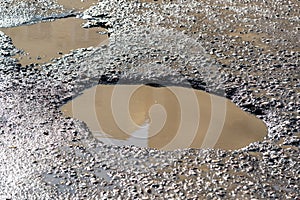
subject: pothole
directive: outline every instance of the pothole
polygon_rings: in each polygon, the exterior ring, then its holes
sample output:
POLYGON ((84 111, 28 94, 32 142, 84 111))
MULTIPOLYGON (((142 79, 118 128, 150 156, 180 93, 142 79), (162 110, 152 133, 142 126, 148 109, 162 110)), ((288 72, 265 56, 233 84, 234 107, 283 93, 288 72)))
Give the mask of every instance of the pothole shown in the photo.
POLYGON ((102 43, 104 44, 108 42, 108 36, 99 34, 99 32, 105 31, 105 29, 98 27, 86 29, 82 28, 81 26, 84 21, 85 20, 73 18, 66 18, 57 20, 45 22, 41 22, 36 24, 16 27, 8 28, 1 28, 0 30, 12 38, 13 44, 19 49, 23 50, 24 54, 16 56, 22 65, 27 65, 33 63, 45 63, 50 62, 52 58, 56 58, 61 56, 58 54, 65 54, 70 52, 70 50, 74 50, 80 48, 86 48, 92 46, 97 46, 102 43))
POLYGON ((81 95, 64 105, 61 109, 65 115, 76 118, 85 122, 95 137, 104 143, 116 145, 134 145, 142 147, 149 147, 158 149, 169 150, 188 148, 201 148, 238 149, 248 145, 253 142, 260 141, 267 135, 267 129, 265 124, 253 115, 245 112, 225 98, 217 96, 198 90, 187 88, 174 86, 166 87, 154 87, 146 85, 99 85, 92 88, 85 90, 81 95))

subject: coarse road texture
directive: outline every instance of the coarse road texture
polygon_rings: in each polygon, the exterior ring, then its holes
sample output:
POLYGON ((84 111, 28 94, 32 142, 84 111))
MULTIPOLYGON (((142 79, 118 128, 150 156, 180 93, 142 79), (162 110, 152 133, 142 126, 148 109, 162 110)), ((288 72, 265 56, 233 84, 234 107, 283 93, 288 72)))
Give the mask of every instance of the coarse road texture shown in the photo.
POLYGON ((118 199, 199 199, 300 199, 299 178, 300 171, 299 162, 299 95, 300 91, 299 76, 299 0, 283 1, 274 0, 268 1, 229 0, 141 2, 137 1, 104 0, 77 15, 87 20, 85 27, 100 26, 106 28, 110 36, 110 45, 75 50, 71 53, 42 66, 31 65, 22 67, 12 56, 18 52, 9 37, 0 32, 0 199, 118 199), (193 87, 226 96, 243 109, 256 115, 268 125, 268 135, 264 141, 253 143, 244 148, 233 151, 202 149, 187 149, 167 152, 130 146, 122 147, 105 145, 95 140, 85 125, 78 120, 64 117, 59 109, 66 101, 77 95, 86 88, 101 83, 115 83, 119 80, 137 82, 153 81, 174 85, 187 81, 193 87))

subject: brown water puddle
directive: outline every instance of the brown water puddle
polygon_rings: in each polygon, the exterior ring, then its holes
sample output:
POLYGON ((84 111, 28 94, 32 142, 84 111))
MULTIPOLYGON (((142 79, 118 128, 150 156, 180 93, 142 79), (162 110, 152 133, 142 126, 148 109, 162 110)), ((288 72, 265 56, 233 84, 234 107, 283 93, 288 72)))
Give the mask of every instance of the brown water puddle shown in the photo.
POLYGON ((64 18, 66 19, 61 19, 50 22, 43 22, 31 25, 22 26, 9 28, 0 28, 0 30, 12 38, 13 44, 18 48, 24 50, 27 55, 19 55, 15 56, 20 60, 21 65, 27 65, 31 63, 44 63, 48 62, 53 58, 59 57, 58 51, 61 54, 69 53, 71 49, 72 50, 80 48, 86 48, 92 46, 97 46, 103 43, 103 44, 108 43, 108 35, 100 35, 99 32, 105 30, 102 28, 95 28, 85 29, 81 27, 84 20, 73 18, 64 18))
POLYGON ((97 4, 98 2, 98 0, 57 0, 58 4, 62 5, 65 9, 75 10, 79 10, 79 11, 87 9, 93 5, 97 4))
POLYGON ((245 146, 253 142, 262 140, 267 133, 266 125, 256 117, 243 111, 227 99, 206 93, 202 91, 180 87, 153 87, 142 85, 99 85, 92 88, 85 90, 83 94, 61 107, 61 109, 65 115, 79 119, 85 122, 95 137, 100 140, 106 143, 118 145, 133 145, 167 150, 171 150, 191 147, 192 148, 208 148, 237 149, 245 146))

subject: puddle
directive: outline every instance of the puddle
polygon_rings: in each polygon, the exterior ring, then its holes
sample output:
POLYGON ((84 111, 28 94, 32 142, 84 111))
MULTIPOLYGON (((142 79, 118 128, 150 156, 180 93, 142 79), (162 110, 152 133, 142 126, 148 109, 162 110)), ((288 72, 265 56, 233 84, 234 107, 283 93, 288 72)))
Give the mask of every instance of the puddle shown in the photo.
POLYGON ((48 22, 43 22, 31 25, 8 28, 0 28, 0 30, 12 38, 13 44, 19 49, 23 50, 25 53, 25 55, 17 55, 16 57, 22 65, 27 65, 33 63, 43 63, 50 62, 52 58, 61 57, 58 53, 63 54, 69 53, 71 49, 86 48, 92 46, 97 46, 103 43, 108 43, 108 36, 99 34, 99 33, 105 29, 96 27, 96 28, 85 29, 80 26, 86 21, 80 19, 72 18, 66 18, 48 22))
POLYGON ((79 119, 85 122, 95 137, 101 141, 109 144, 120 145, 133 145, 168 150, 187 148, 206 148, 237 149, 245 146, 253 142, 261 140, 267 135, 267 129, 265 124, 256 117, 245 112, 227 99, 206 93, 202 91, 180 87, 154 87, 143 85, 99 85, 92 88, 85 90, 83 94, 61 107, 61 109, 65 115, 79 119))
POLYGON ((75 10, 81 10, 79 11, 87 9, 92 6, 98 3, 98 0, 58 0, 56 1, 66 9, 75 10))

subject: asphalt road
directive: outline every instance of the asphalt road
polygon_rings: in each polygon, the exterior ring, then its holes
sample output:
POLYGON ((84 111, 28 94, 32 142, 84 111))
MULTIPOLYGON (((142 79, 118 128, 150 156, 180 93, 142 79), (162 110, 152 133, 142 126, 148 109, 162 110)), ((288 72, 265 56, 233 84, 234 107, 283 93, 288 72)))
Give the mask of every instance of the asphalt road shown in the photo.
MULTIPOLYGON (((18 52, 9 37, 0 32, 0 199, 134 199, 237 199, 299 199, 299 106, 299 1, 270 1, 266 2, 226 1, 173 1, 145 3, 121 1, 104 1, 77 15, 88 20, 84 27, 100 26, 108 29, 110 44, 92 48, 77 49, 72 52, 41 66, 34 65, 22 66, 12 56, 18 52), (262 141, 253 143, 241 149, 230 151, 214 149, 188 149, 172 151, 162 151, 131 146, 115 146, 103 144, 94 138, 84 123, 78 120, 64 117, 60 109, 62 105, 85 89, 100 83, 110 84, 121 83, 147 83, 151 81, 171 85, 181 85, 185 83, 192 87, 227 97, 238 106, 262 119, 268 125, 268 136, 262 141)), ((54 13, 69 13, 49 5, 37 4, 45 7, 43 16, 55 18, 54 13)), ((9 7, 10 13, 0 15, 2 21, 11 22, 20 10, 9 7)), ((32 21, 32 18, 23 18, 17 23, 11 23, 11 26, 32 21)), ((30 7, 22 4, 22 13, 30 13, 26 8, 30 7)), ((2 11, 10 1, 0 3, 2 11)), ((33 18, 39 21, 46 18, 33 18)))

